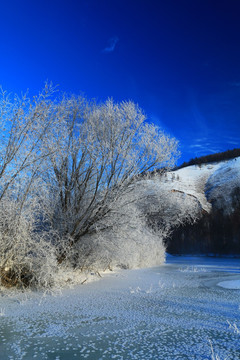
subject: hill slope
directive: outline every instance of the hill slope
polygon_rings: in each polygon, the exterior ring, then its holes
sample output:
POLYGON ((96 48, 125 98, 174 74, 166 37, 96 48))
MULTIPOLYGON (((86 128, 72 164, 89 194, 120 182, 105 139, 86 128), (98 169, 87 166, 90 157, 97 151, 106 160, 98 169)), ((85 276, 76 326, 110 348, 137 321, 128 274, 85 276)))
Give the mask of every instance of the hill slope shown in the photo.
POLYGON ((175 229, 171 236, 166 240, 167 249, 170 253, 181 254, 187 253, 198 254, 240 254, 240 156, 234 159, 217 163, 190 166, 168 173, 165 178, 166 185, 174 191, 180 191, 197 198, 201 205, 203 210, 201 219, 196 223, 192 225, 185 225, 175 229))

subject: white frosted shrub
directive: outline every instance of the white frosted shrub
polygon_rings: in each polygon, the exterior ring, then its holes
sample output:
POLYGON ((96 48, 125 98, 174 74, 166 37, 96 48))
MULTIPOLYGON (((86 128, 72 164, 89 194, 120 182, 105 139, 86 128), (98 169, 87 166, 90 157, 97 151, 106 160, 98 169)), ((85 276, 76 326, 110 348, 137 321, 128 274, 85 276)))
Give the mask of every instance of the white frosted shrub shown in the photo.
POLYGON ((50 286, 54 283, 52 275, 56 270, 57 264, 56 259, 55 250, 52 244, 52 232, 41 230, 36 226, 36 220, 33 207, 25 209, 19 215, 18 202, 9 198, 4 198, 0 204, 0 269, 2 277, 2 285, 9 286, 33 286, 37 287, 42 286, 50 286))
POLYGON ((173 226, 195 218, 195 212, 191 212, 186 200, 182 201, 182 195, 168 194, 154 181, 146 180, 146 174, 161 168, 167 169, 173 166, 178 155, 176 140, 168 136, 156 126, 148 123, 141 109, 132 102, 115 103, 111 99, 101 104, 77 96, 52 98, 53 88, 47 84, 44 91, 31 100, 25 95, 21 98, 9 96, 2 91, 0 102, 0 114, 2 137, 0 148, 0 277, 2 285, 11 286, 51 286, 62 281, 58 278, 67 268, 76 269, 102 269, 115 266, 126 267, 135 267, 155 265, 162 263, 164 259, 164 250, 163 241, 173 226))
MULTIPOLYGON (((85 268, 86 264, 99 263, 105 259, 116 259, 121 250, 127 262, 131 265, 130 256, 138 257, 138 251, 146 254, 147 250, 142 252, 145 234, 149 234, 147 242, 150 243, 150 230, 145 229, 146 225, 144 214, 133 204, 140 200, 144 193, 139 194, 132 190, 144 173, 154 170, 161 166, 167 168, 173 165, 178 155, 176 140, 169 137, 157 127, 146 122, 146 118, 141 109, 135 104, 131 102, 114 103, 111 99, 100 105, 93 102, 88 102, 83 97, 64 97, 57 106, 54 114, 58 119, 62 130, 61 139, 58 143, 59 133, 49 144, 49 149, 56 149, 49 157, 49 169, 51 186, 56 190, 56 202, 51 216, 53 228, 57 229, 64 239, 69 236, 69 249, 64 245, 64 251, 59 251, 59 263, 70 259, 73 252, 73 259, 78 258, 79 266, 85 268)), ((160 237, 158 246, 162 249, 162 237, 160 237)), ((140 259, 132 261, 140 265, 140 259)), ((146 246, 146 250, 154 247, 146 246)))
POLYGON ((156 233, 149 228, 146 223, 144 214, 138 209, 135 203, 125 205, 122 198, 115 206, 110 215, 100 223, 96 224, 96 233, 85 235, 80 242, 76 243, 69 254, 69 259, 75 267, 85 269, 89 268, 93 270, 103 270, 116 267, 125 268, 131 268, 152 266, 162 264, 165 259, 165 249, 162 242, 163 238, 160 233, 156 233))
POLYGON ((143 180, 139 181, 130 187, 128 193, 124 195, 115 202, 111 204, 111 211, 100 221, 95 223, 96 231, 83 237, 80 242, 75 243, 68 255, 68 261, 72 262, 73 266, 85 269, 89 268, 93 269, 101 269, 117 267, 130 268, 154 266, 162 264, 165 259, 165 253, 164 240, 170 233, 174 227, 178 226, 184 222, 194 222, 197 218, 201 209, 197 200, 193 198, 177 192, 166 190, 157 177, 150 180, 143 180))

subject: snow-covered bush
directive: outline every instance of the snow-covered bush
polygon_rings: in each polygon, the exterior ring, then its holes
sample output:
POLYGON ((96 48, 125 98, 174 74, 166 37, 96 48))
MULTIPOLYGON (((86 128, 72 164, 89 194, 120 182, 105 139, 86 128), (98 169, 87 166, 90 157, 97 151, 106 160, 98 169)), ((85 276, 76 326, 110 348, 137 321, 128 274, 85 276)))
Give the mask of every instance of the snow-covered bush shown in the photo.
POLYGON ((44 184, 40 176, 46 169, 45 160, 52 150, 44 145, 49 137, 51 131, 56 129, 57 124, 49 115, 54 105, 49 99, 53 91, 51 86, 46 86, 43 92, 32 100, 25 95, 21 98, 15 97, 2 92, 0 99, 0 129, 1 133, 0 146, 0 276, 2 285, 11 286, 27 286, 31 284, 40 285, 49 284, 52 270, 56 263, 53 247, 50 240, 52 231, 45 230, 43 224, 44 212, 41 206, 45 201, 47 193, 42 191, 44 184))
POLYGON ((199 216, 202 209, 201 205, 196 197, 179 190, 172 189, 164 185, 157 175, 156 177, 143 181, 139 186, 143 185, 145 202, 139 202, 139 206, 144 209, 144 213, 146 214, 149 225, 155 229, 155 231, 160 231, 164 239, 173 229, 184 223, 194 223, 199 216))
POLYGON ((163 243, 163 234, 150 228, 147 223, 146 215, 138 205, 136 199, 136 195, 141 196, 142 192, 137 192, 137 185, 135 189, 119 198, 118 201, 109 204, 109 213, 95 224, 95 231, 83 236, 82 239, 74 244, 68 254, 68 259, 74 267, 80 267, 84 269, 90 268, 94 270, 99 269, 104 269, 117 267, 124 268, 132 268, 158 265, 164 262, 165 256, 165 249, 163 243))
POLYGON ((19 211, 19 204, 16 199, 12 199, 6 196, 0 203, 0 266, 1 284, 8 287, 15 286, 23 287, 30 286, 38 287, 41 286, 51 286, 53 283, 53 275, 56 271, 57 267, 57 263, 55 251, 53 244, 53 239, 54 235, 52 231, 47 231, 42 228, 43 224, 39 224, 37 217, 39 214, 39 210, 34 202, 35 200, 31 198, 31 204, 25 204, 21 211, 19 211))
POLYGON ((165 256, 165 251, 164 240, 170 233, 174 227, 178 226, 184 222, 195 222, 201 211, 201 207, 196 198, 177 192, 166 189, 157 176, 150 179, 139 180, 130 186, 128 193, 117 199, 119 200, 108 205, 111 207, 105 217, 98 221, 95 225, 95 231, 84 235, 81 240, 73 244, 69 249, 65 261, 70 263, 74 267, 85 269, 90 268, 93 270, 117 267, 128 268, 155 266, 164 262, 165 256))
POLYGON ((83 269, 102 269, 113 266, 132 267, 160 264, 164 259, 163 239, 173 226, 195 218, 195 213, 182 195, 166 192, 159 182, 147 180, 147 172, 162 168, 166 169, 173 166, 178 155, 176 140, 166 135, 157 127, 148 123, 141 109, 132 102, 115 103, 111 99, 99 105, 82 97, 64 96, 55 100, 51 98, 53 91, 52 87, 47 85, 42 93, 31 101, 25 96, 21 99, 10 97, 2 93, 0 112, 2 131, 2 140, 0 150, 0 271, 1 284, 9 286, 16 285, 28 286, 32 284, 49 286, 54 283, 58 267, 69 267, 83 269))
MULTIPOLYGON (((49 149, 55 149, 49 159, 50 185, 56 191, 54 211, 51 216, 53 226, 65 238, 70 235, 69 250, 60 251, 59 262, 61 262, 72 253, 72 249, 80 248, 84 258, 83 264, 90 261, 92 252, 95 255, 96 243, 106 243, 106 250, 114 244, 120 242, 113 240, 117 238, 126 239, 131 243, 131 237, 136 238, 136 234, 139 230, 139 223, 144 224, 143 216, 136 215, 137 208, 129 210, 132 204, 139 200, 143 194, 133 190, 143 173, 162 167, 168 168, 173 165, 178 155, 176 140, 167 136, 157 127, 146 122, 146 117, 138 106, 131 102, 114 103, 111 99, 100 105, 93 102, 89 102, 81 97, 72 97, 68 98, 64 97, 58 105, 54 114, 61 125, 60 143, 59 135, 49 143, 49 149), (138 225, 131 226, 132 221, 138 225)), ((125 256, 129 255, 126 251, 125 256)))

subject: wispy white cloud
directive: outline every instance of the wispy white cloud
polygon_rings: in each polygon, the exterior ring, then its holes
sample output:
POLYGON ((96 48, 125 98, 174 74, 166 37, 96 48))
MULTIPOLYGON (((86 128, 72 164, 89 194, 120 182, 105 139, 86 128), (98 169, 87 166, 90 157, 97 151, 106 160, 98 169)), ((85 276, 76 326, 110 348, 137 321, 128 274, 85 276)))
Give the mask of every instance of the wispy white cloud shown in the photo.
POLYGON ((193 148, 200 148, 204 149, 207 147, 200 144, 192 144, 188 147, 193 148))
POLYGON ((193 156, 199 156, 210 153, 215 153, 220 151, 218 147, 214 147, 214 144, 210 144, 212 145, 210 148, 209 144, 193 144, 188 147, 193 150, 193 156))
POLYGON ((234 147, 239 147, 240 145, 240 138, 235 137, 231 136, 226 136, 222 134, 219 134, 216 138, 216 134, 213 134, 213 132, 209 132, 209 136, 208 137, 196 138, 193 137, 190 144, 188 144, 188 147, 192 153, 192 157, 205 155, 207 154, 221 152, 230 149, 234 147))
POLYGON ((237 82, 233 82, 232 81, 231 86, 236 87, 240 87, 240 82, 239 82, 235 81, 237 82))
POLYGON ((101 51, 104 53, 110 53, 114 51, 116 46, 119 41, 119 38, 116 36, 113 37, 108 40, 108 45, 101 51))
POLYGON ((197 104, 197 101, 193 98, 192 97, 191 112, 191 116, 193 120, 194 126, 195 124, 195 129, 204 136, 208 136, 209 129, 207 120, 204 113, 202 113, 197 104))
POLYGON ((234 145, 240 146, 238 145, 240 145, 240 141, 228 141, 229 144, 234 145))

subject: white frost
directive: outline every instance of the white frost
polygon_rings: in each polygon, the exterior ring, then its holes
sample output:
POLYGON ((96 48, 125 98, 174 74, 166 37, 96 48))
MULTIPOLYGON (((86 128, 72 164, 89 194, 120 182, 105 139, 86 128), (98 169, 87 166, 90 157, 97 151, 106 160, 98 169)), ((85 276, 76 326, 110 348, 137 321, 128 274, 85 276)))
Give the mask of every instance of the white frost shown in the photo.
POLYGON ((238 280, 232 280, 219 282, 217 285, 223 288, 227 289, 231 289, 240 290, 240 279, 238 280))

